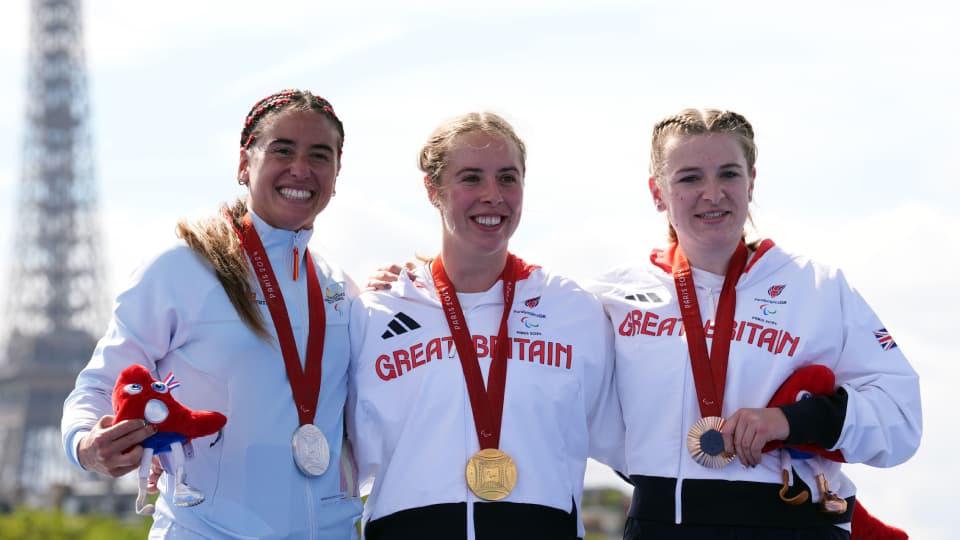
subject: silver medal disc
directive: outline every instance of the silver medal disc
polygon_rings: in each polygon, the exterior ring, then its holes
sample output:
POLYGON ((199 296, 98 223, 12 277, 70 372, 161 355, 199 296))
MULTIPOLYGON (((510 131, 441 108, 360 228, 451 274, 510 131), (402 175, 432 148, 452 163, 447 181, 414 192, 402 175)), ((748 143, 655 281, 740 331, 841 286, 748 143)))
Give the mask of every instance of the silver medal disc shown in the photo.
POLYGON ((330 463, 330 451, 328 443, 322 431, 312 423, 299 426, 293 436, 292 445, 294 460, 301 472, 307 476, 320 476, 326 471, 330 463))

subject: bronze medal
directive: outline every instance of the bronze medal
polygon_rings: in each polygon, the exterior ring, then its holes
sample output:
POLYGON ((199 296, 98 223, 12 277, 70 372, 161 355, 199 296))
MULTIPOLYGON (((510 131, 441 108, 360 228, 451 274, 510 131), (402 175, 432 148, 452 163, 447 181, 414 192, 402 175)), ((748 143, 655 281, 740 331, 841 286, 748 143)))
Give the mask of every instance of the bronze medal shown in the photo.
POLYGON ((687 344, 698 404, 702 418, 691 427, 687 435, 687 448, 693 460, 702 466, 713 468, 722 468, 733 461, 734 456, 725 452, 721 430, 725 420, 721 418, 736 303, 736 284, 744 270, 749 253, 744 243, 740 241, 730 260, 724 279, 714 321, 714 332, 709 354, 706 345, 706 331, 701 315, 690 264, 678 243, 674 245, 673 275, 684 328, 687 333, 687 344))
POLYGON ((292 445, 294 460, 300 471, 306 476, 315 477, 324 474, 330 463, 330 451, 328 443, 322 431, 313 424, 304 424, 295 430, 292 441, 292 445))
POLYGON ((468 486, 481 499, 492 501, 500 500, 508 496, 515 486, 517 479, 517 469, 513 460, 502 450, 494 448, 481 449, 469 459, 466 466, 466 478, 468 486))
POLYGON ((847 509, 847 501, 837 495, 829 489, 829 483, 822 472, 816 476, 817 485, 820 496, 820 511, 829 514, 844 514, 847 509))
POLYGON ((717 416, 703 417, 691 427, 687 435, 687 448, 693 460, 700 465, 710 468, 721 468, 734 461, 734 456, 725 452, 721 431, 725 420, 717 416))

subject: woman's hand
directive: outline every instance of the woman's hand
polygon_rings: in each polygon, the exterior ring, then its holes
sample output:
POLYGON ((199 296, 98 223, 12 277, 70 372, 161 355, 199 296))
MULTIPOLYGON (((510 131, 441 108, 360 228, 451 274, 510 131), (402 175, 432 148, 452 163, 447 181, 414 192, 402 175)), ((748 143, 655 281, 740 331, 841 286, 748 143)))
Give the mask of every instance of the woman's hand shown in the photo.
POLYGON ((391 264, 382 266, 369 276, 366 285, 366 290, 372 290, 376 291, 383 290, 387 290, 391 288, 391 284, 399 279, 401 272, 406 271, 408 276, 412 281, 415 277, 413 272, 417 266, 413 261, 408 261, 402 265, 396 264, 391 264))
POLYGON ((722 434, 726 452, 737 456, 744 466, 753 467, 761 462, 763 446, 770 441, 783 440, 789 435, 789 424, 783 412, 777 407, 769 408, 744 408, 738 410, 723 423, 722 434))
POLYGON ((156 432, 156 428, 139 419, 130 419, 114 424, 114 415, 104 415, 94 427, 79 443, 77 453, 79 462, 85 469, 112 477, 119 477, 139 467, 143 452, 140 443, 156 432))

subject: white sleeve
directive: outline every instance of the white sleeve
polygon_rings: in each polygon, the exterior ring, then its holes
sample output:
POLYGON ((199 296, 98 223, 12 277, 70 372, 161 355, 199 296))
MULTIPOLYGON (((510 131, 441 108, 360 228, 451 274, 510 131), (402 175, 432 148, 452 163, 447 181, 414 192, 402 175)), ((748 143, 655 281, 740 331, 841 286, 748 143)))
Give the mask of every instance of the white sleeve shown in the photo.
POLYGON ((588 403, 589 457, 607 465, 618 471, 626 471, 625 444, 625 427, 615 379, 615 360, 613 328, 600 303, 593 295, 588 294, 592 301, 590 319, 592 326, 583 330, 596 336, 596 362, 586 371, 587 396, 596 396, 592 403, 588 403))
POLYGON ((180 317, 173 305, 172 295, 165 283, 184 277, 174 268, 166 268, 162 261, 155 261, 136 271, 126 289, 117 296, 112 316, 105 334, 99 341, 87 365, 78 375, 75 387, 64 402, 61 424, 62 439, 68 459, 79 466, 76 451, 77 442, 105 415, 112 414, 112 393, 115 382, 121 371, 131 364, 138 363, 155 373, 155 362, 176 346, 177 330, 181 325, 180 317))
POLYGON ((367 439, 363 429, 365 424, 362 413, 359 409, 357 394, 358 373, 361 361, 360 356, 364 343, 368 318, 368 310, 359 296, 353 302, 350 312, 349 330, 350 338, 350 355, 347 404, 345 413, 346 417, 347 437, 351 442, 359 471, 358 485, 362 491, 368 489, 374 473, 366 456, 366 450, 371 442, 367 439))
POLYGON ((881 467, 893 466, 904 462, 915 453, 919 445, 922 429, 922 419, 919 378, 900 349, 889 335, 877 316, 857 291, 848 285, 842 274, 838 272, 843 333, 842 350, 835 369, 838 384, 844 388, 848 395, 846 415, 840 436, 834 449, 839 449, 847 461, 881 467))

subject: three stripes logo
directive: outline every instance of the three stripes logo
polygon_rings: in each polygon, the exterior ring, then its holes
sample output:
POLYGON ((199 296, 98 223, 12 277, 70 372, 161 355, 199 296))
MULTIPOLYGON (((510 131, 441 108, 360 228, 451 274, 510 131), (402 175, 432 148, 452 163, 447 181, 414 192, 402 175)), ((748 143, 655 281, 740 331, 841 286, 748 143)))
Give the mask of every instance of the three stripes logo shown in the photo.
POLYGON ((409 316, 402 312, 398 312, 388 324, 388 328, 381 336, 382 339, 388 339, 405 333, 409 331, 416 330, 422 326, 409 316))
POLYGON ((640 302, 661 302, 663 301, 656 293, 652 292, 648 292, 644 293, 639 293, 629 294, 625 296, 625 299, 640 302))

